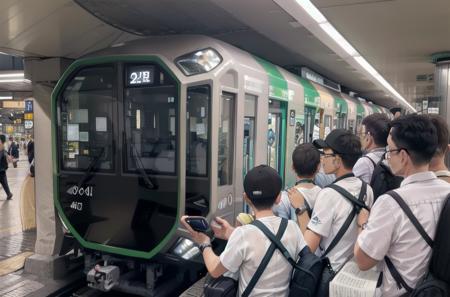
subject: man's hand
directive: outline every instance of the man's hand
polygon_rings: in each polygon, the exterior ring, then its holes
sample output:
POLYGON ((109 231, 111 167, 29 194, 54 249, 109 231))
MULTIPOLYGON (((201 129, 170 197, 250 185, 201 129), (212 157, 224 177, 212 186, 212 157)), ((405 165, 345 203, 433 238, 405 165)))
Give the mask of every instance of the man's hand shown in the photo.
POLYGON ((227 221, 219 217, 214 218, 215 224, 213 221, 210 225, 215 237, 220 239, 227 240, 228 240, 235 228, 230 225, 227 221))
POLYGON ((302 194, 294 187, 291 188, 287 190, 288 196, 288 197, 293 208, 300 208, 303 204, 304 206, 304 198, 302 194))
POLYGON ((210 238, 206 234, 193 230, 189 224, 188 224, 185 219, 189 216, 182 216, 180 220, 183 225, 188 231, 191 235, 194 242, 200 245, 201 244, 206 243, 210 243, 210 238))

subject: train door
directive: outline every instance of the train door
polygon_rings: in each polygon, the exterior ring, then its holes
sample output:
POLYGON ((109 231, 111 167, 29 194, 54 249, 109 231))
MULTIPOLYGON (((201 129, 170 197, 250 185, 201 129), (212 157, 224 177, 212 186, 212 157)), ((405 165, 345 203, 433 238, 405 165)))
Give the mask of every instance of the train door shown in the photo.
POLYGON ((223 92, 219 101, 218 152, 217 176, 218 196, 219 194, 218 209, 220 210, 231 207, 233 203, 235 195, 234 190, 234 177, 233 173, 235 168, 234 164, 235 138, 235 94, 227 93, 223 92))
MULTIPOLYGON (((243 151, 243 178, 247 173, 247 172, 255 166, 254 162, 255 154, 256 125, 256 120, 257 96, 248 94, 245 95, 244 120, 244 128, 243 151)), ((250 210, 249 206, 244 202, 244 211, 248 213, 250 210)))
POLYGON ((286 113, 287 103, 271 99, 269 101, 268 132, 268 138, 267 143, 268 147, 267 154, 268 165, 277 170, 284 181, 284 163, 285 143, 286 121, 286 113))

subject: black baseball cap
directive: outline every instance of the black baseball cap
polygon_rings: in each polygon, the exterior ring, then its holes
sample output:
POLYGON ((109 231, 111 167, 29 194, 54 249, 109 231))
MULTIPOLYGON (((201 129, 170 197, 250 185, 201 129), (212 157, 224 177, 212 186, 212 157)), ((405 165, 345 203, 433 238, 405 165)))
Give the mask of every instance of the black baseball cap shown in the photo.
POLYGON ((356 137, 350 131, 343 129, 335 129, 328 134, 325 140, 319 139, 314 140, 313 143, 314 146, 319 149, 323 149, 327 148, 332 149, 335 153, 343 155, 361 155, 362 153, 361 148, 358 149, 351 145, 350 145, 349 141, 351 137, 356 137))
POLYGON ((244 179, 244 191, 251 201, 256 203, 256 201, 261 200, 275 199, 281 191, 282 186, 282 182, 281 178, 276 170, 266 165, 260 165, 250 170, 246 175, 244 179))

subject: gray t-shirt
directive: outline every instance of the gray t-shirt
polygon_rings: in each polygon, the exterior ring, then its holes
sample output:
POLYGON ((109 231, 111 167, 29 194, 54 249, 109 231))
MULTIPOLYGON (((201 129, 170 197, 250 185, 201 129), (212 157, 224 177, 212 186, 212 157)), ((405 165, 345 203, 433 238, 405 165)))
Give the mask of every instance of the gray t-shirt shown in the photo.
MULTIPOLYGON (((220 256, 220 260, 223 266, 229 271, 234 273, 239 271, 239 285, 238 296, 241 296, 260 264, 271 243, 269 239, 255 226, 250 224, 236 228, 231 235, 225 249, 220 256)), ((280 252, 276 250, 259 280, 252 291, 250 295, 254 297, 284 296, 288 296, 292 267, 280 252)), ((295 222, 290 220, 281 241, 288 251, 291 256, 296 260, 298 254, 306 245, 299 228, 295 222)), ((282 218, 271 216, 258 219, 276 235, 282 218)))

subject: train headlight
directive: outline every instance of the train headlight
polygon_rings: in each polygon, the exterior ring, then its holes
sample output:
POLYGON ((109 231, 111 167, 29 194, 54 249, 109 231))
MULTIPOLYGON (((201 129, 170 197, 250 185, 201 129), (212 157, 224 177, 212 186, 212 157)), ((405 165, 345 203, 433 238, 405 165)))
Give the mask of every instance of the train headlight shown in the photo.
POLYGON ((172 251, 172 253, 186 260, 189 260, 199 255, 200 251, 194 242, 189 239, 185 238, 180 238, 177 242, 175 246, 172 251))
POLYGON ((219 53, 215 50, 211 48, 208 48, 197 51, 178 57, 175 61, 176 65, 181 69, 186 76, 189 76, 208 72, 215 68, 222 62, 222 58, 219 53))

